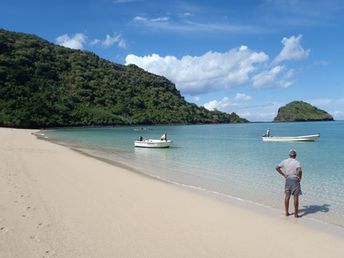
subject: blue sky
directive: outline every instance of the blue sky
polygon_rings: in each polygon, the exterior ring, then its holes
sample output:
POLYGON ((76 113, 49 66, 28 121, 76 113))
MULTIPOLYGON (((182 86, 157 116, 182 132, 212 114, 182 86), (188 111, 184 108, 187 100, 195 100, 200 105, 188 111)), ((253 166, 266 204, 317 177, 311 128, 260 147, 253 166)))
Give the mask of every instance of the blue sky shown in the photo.
POLYGON ((35 34, 54 43, 77 49, 92 51, 102 57, 117 63, 126 64, 133 63, 148 71, 165 76, 173 82, 187 100, 210 109, 216 109, 227 112, 236 112, 252 121, 271 121, 276 114, 279 107, 293 100, 305 100, 329 112, 337 119, 344 119, 344 0, 278 0, 178 1, 120 0, 48 1, 0 0, 0 27, 9 30, 35 34))

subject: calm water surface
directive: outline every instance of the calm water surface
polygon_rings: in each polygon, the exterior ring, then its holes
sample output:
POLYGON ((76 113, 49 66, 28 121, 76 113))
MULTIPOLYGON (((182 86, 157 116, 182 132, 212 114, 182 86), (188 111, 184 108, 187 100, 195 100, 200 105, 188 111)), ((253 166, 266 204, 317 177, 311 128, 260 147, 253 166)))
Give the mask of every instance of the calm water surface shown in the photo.
POLYGON ((344 227, 344 126, 344 120, 334 122, 274 123, 231 124, 217 125, 161 126, 146 127, 142 131, 134 127, 63 129, 44 131, 45 135, 52 140, 72 146, 87 149, 92 155, 99 156, 128 165, 142 172, 162 179, 200 188, 209 191, 216 192, 233 197, 251 201, 267 206, 282 209, 284 179, 275 172, 274 167, 283 159, 287 158, 289 149, 296 148, 303 170, 301 206, 301 213, 308 217, 344 227), (292 136, 312 134, 320 132, 321 136, 317 142, 308 143, 263 142, 261 136, 269 126, 271 134, 277 136, 292 136), (163 132, 167 132, 170 139, 174 141, 173 146, 168 149, 146 149, 134 148, 133 141, 140 136, 147 138, 159 138, 163 132))

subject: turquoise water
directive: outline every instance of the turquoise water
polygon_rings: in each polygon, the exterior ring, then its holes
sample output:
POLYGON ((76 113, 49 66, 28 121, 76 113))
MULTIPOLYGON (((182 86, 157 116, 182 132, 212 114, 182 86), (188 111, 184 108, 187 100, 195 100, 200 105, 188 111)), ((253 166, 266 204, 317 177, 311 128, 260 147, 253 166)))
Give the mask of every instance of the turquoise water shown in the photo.
POLYGON ((158 126, 146 127, 142 131, 132 127, 108 128, 89 128, 49 130, 44 132, 48 138, 75 147, 86 149, 88 153, 128 165, 133 168, 142 172, 158 178, 245 200, 283 210, 283 198, 284 180, 273 168, 283 159, 287 158, 289 149, 296 148, 303 170, 302 186, 303 194, 301 198, 300 214, 306 217, 319 220, 344 227, 344 154, 344 121, 334 122, 275 123, 230 124, 216 125, 158 126), (263 142, 261 136, 269 126, 271 134, 278 136, 292 136, 312 134, 320 132, 322 136, 315 142, 311 143, 263 142), (163 132, 167 132, 169 137, 174 142, 170 149, 148 149, 134 148, 133 141, 140 136, 147 138, 159 138, 163 132))

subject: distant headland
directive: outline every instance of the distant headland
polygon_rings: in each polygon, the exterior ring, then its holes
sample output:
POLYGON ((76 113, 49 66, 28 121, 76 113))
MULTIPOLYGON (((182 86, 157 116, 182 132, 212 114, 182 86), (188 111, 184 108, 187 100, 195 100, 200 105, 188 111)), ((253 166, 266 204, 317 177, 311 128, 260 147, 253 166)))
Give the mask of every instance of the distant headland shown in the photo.
POLYGON ((332 116, 328 113, 327 112, 316 107, 311 105, 311 104, 301 101, 293 101, 284 106, 279 108, 277 116, 274 118, 274 122, 287 122, 310 121, 332 121, 334 120, 332 116))

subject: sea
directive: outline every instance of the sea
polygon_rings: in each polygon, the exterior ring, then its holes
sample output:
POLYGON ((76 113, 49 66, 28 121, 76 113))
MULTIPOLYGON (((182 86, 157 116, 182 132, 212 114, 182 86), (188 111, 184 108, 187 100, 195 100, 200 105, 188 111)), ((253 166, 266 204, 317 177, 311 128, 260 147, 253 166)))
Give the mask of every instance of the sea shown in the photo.
MULTIPOLYGON (((300 213, 303 217, 327 224, 331 224, 344 229, 344 121, 327 122, 266 123, 194 125, 175 125, 120 127, 77 128, 55 129, 40 131, 40 136, 51 141, 73 148, 93 156, 128 168, 136 172, 145 174, 154 178, 206 193, 253 204, 278 210, 283 214, 284 178, 275 171, 275 166, 288 157, 289 149, 295 149, 303 170, 302 189, 303 194, 300 198, 300 213), (141 136, 144 138, 159 139, 163 133, 167 133, 168 138, 174 142, 169 149, 157 149, 135 148, 134 141, 141 136), (314 142, 263 142, 261 137, 265 132, 267 128, 271 128, 271 136, 299 136, 320 133, 320 137, 314 142)), ((293 211, 292 200, 290 210, 293 211)))

